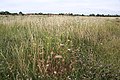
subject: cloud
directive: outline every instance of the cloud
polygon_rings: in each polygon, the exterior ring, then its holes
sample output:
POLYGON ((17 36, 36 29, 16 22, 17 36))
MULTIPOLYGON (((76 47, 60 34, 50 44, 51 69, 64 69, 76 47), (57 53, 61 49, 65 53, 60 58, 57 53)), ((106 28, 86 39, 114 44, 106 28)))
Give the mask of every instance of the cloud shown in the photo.
POLYGON ((31 12, 52 12, 56 13, 63 12, 70 12, 77 13, 81 12, 86 13, 98 13, 96 12, 105 13, 116 13, 114 14, 119 13, 120 15, 120 0, 1 0, 0 6, 0 10, 7 10, 16 12, 17 11, 22 10, 20 11, 31 12))

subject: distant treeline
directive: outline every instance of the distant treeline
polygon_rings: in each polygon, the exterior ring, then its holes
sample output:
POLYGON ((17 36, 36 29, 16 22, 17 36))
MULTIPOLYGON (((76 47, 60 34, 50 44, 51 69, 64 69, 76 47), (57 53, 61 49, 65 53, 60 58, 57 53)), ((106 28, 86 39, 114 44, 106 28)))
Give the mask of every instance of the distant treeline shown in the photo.
POLYGON ((61 13, 57 14, 49 13, 27 13, 25 14, 21 12, 17 13, 13 13, 6 11, 2 11, 1 10, 0 15, 60 15, 73 16, 91 16, 104 17, 120 17, 120 15, 115 14, 117 15, 113 15, 107 14, 108 15, 102 14, 91 14, 87 15, 83 14, 79 14, 67 13, 61 13))
POLYGON ((7 11, 2 11, 1 10, 0 15, 25 15, 21 12, 17 13, 11 13, 7 11))

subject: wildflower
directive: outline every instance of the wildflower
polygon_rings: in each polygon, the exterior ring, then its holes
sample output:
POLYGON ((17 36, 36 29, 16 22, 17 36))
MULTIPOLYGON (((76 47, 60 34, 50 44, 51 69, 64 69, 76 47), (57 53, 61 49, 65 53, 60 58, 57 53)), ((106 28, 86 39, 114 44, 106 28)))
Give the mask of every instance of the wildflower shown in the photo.
POLYGON ((100 67, 103 67, 103 65, 100 65, 100 67))
POLYGON ((33 46, 36 46, 38 44, 34 43, 33 42, 33 46))
POLYGON ((53 55, 55 53, 53 51, 49 54, 53 55))
POLYGON ((39 79, 41 76, 38 76, 39 79))
POLYGON ((48 64, 45 66, 48 67, 50 65, 48 64))
POLYGON ((70 76, 66 77, 69 79, 67 80, 71 80, 70 76))
POLYGON ((103 45, 103 43, 99 43, 102 45, 103 45))
POLYGON ((55 74, 58 72, 54 71, 54 75, 55 74))
POLYGON ((64 47, 64 44, 60 44, 61 47, 64 47))
POLYGON ((62 62, 65 62, 65 59, 62 59, 62 62))
POLYGON ((56 55, 55 57, 56 59, 59 58, 64 58, 60 55, 56 55))
POLYGON ((71 49, 68 49, 68 51, 71 51, 71 49))
POLYGON ((69 38, 67 41, 70 42, 69 38))
POLYGON ((42 55, 43 53, 44 52, 39 53, 42 55))
POLYGON ((10 75, 7 75, 8 78, 10 75))
POLYGON ((40 67, 38 64, 37 67, 40 67))

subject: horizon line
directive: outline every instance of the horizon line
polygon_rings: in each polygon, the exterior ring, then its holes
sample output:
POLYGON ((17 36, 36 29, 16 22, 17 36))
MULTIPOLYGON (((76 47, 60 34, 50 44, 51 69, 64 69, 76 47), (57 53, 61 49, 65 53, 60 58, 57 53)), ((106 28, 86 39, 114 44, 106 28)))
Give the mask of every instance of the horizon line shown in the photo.
POLYGON ((32 13, 30 14, 34 13, 33 14, 37 13, 50 14, 74 14, 83 15, 81 14, 88 15, 93 14, 98 15, 96 14, 105 15, 120 15, 120 14, 116 14, 106 13, 84 13, 80 12, 82 13, 78 12, 79 13, 71 12, 41 12, 37 11, 31 12, 33 11, 29 12, 20 10, 21 11, 15 11, 3 10, 5 11, 1 10, 0 12, 6 12, 7 11, 11 13, 17 13, 22 12, 23 14, 27 14, 32 13))

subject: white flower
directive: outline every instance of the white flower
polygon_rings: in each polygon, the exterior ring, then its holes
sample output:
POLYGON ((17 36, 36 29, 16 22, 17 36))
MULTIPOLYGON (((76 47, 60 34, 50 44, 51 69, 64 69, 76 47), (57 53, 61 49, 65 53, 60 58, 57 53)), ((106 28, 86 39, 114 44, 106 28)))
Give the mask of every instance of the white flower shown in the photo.
POLYGON ((71 51, 71 49, 68 49, 68 51, 71 51))
POLYGON ((48 67, 49 65, 50 64, 45 65, 48 67))
POLYGON ((60 44, 61 47, 65 46, 63 45, 65 44, 60 44))
POLYGON ((103 43, 99 43, 102 45, 103 45, 103 43))
POLYGON ((54 75, 55 74, 58 72, 54 71, 54 75))
POLYGON ((64 58, 60 55, 56 55, 55 58, 64 58))
POLYGON ((68 41, 69 42, 70 42, 69 38, 68 41))
POLYGON ((55 53, 53 51, 49 54, 53 55, 55 53))

